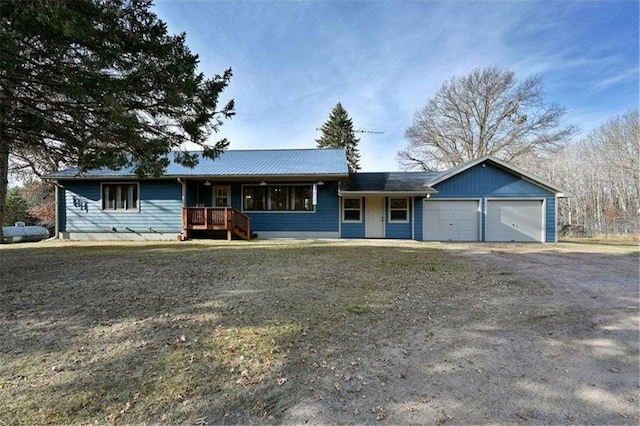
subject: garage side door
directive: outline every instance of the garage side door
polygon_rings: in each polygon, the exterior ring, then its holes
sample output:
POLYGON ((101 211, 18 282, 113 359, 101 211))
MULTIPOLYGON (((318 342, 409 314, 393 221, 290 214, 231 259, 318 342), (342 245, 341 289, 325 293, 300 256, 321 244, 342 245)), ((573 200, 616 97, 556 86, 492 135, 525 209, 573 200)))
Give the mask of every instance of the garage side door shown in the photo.
POLYGON ((479 241, 479 202, 476 200, 457 200, 453 201, 441 200, 429 200, 424 202, 423 223, 423 236, 424 240, 437 241, 479 241))
POLYGON ((542 200, 489 200, 487 203, 487 241, 544 242, 543 212, 543 204, 542 200))

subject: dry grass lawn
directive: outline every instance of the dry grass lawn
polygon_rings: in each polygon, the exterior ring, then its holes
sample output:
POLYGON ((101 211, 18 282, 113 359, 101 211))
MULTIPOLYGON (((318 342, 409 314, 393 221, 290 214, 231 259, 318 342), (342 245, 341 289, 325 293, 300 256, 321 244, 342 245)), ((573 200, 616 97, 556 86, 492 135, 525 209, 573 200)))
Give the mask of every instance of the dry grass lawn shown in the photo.
POLYGON ((197 243, 54 243, 0 246, 0 340, 0 398, 3 402, 0 424, 34 423, 145 422, 195 422, 213 414, 243 413, 240 419, 272 416, 273 408, 258 394, 266 389, 289 386, 290 375, 310 361, 310 355, 334 335, 349 335, 374 320, 408 286, 420 291, 420 298, 440 289, 426 287, 429 282, 457 283, 456 273, 466 268, 438 250, 410 243, 403 246, 332 243, 197 243))

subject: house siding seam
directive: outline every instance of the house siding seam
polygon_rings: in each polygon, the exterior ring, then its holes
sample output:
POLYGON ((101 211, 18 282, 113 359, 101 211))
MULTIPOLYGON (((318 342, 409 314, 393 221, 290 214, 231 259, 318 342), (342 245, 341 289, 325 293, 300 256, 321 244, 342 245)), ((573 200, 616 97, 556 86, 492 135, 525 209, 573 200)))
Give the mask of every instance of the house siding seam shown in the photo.
POLYGON ((118 232, 152 233, 156 232, 177 233, 182 232, 182 187, 177 181, 144 181, 140 182, 139 202, 140 211, 128 212, 110 212, 102 210, 100 189, 102 181, 89 181, 81 182, 71 181, 63 182, 64 188, 64 223, 61 227, 65 232, 114 232, 113 228, 118 232), (86 204, 86 209, 74 205, 74 198, 86 204))

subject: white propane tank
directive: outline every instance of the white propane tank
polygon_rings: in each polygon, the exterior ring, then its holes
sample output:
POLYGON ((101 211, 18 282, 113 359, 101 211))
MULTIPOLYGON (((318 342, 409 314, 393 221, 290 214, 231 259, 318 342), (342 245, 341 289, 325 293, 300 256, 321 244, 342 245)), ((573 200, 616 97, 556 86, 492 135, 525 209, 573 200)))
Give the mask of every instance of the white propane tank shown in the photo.
POLYGON ((43 240, 49 237, 49 232, 45 227, 39 226, 26 226, 24 222, 16 222, 15 226, 5 227, 2 228, 3 232, 3 238, 1 243, 28 242, 35 242, 43 240))

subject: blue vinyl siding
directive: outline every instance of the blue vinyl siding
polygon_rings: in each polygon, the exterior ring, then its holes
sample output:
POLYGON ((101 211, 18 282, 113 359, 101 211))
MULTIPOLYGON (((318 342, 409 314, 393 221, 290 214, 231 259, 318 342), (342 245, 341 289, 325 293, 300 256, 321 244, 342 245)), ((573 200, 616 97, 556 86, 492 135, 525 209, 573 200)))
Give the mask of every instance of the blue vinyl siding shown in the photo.
POLYGON ((557 242, 557 228, 556 205, 556 199, 555 195, 546 197, 546 230, 545 228, 546 236, 546 242, 557 242))
POLYGON ((479 164, 449 179, 434 186, 439 192, 432 197, 436 198, 457 197, 497 197, 501 196, 520 197, 546 196, 551 194, 548 190, 489 164, 484 164, 485 167, 479 164))
MULTIPOLYGON (((486 241, 486 226, 487 198, 517 198, 524 199, 528 198, 541 199, 546 199, 546 215, 545 222, 546 226, 545 233, 547 242, 556 242, 556 235, 555 194, 542 187, 528 181, 487 163, 477 165, 434 186, 439 192, 431 197, 435 199, 458 198, 480 199, 481 213, 481 241, 486 241)), ((422 216, 419 222, 416 215, 416 239, 422 239, 422 216)), ((421 205, 420 214, 423 211, 421 205)))
POLYGON ((387 221, 385 230, 385 234, 386 238, 397 239, 411 239, 411 223, 391 223, 387 221))
POLYGON ((421 241, 423 238, 423 209, 424 197, 413 197, 414 224, 415 228, 414 235, 415 240, 421 241))
POLYGON ((361 223, 342 223, 342 230, 341 234, 342 238, 365 238, 364 218, 361 223))
MULTIPOLYGON (((408 200, 409 204, 408 213, 408 223, 399 223, 390 221, 389 206, 389 197, 385 197, 385 237, 393 239, 411 239, 411 206, 411 199, 408 200)), ((396 197, 391 197, 392 198, 398 198, 396 197)))
MULTIPOLYGON (((341 227, 341 238, 365 238, 365 206, 366 198, 362 196, 361 201, 361 222, 357 223, 342 222, 341 227)), ((342 210, 340 212, 340 220, 342 220, 342 210)), ((343 205, 340 205, 341 210, 343 205)))
POLYGON ((119 232, 181 232, 182 210, 182 192, 181 185, 174 180, 168 181, 160 180, 156 181, 140 181, 139 199, 140 211, 122 212, 103 211, 101 206, 100 181, 67 181, 63 183, 65 189, 64 194, 65 214, 60 216, 64 221, 62 228, 68 232, 113 232, 113 227, 119 232), (74 206, 74 198, 87 203, 87 210, 74 206))

